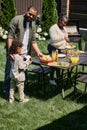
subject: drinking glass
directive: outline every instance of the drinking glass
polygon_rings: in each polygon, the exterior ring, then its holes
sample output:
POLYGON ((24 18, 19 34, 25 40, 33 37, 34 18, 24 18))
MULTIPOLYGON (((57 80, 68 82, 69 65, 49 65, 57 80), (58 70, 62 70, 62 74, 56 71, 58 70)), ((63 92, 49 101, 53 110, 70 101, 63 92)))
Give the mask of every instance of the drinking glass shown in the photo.
POLYGON ((71 56, 71 60, 72 64, 77 64, 79 60, 79 55, 75 55, 77 54, 71 56))
POLYGON ((56 51, 52 51, 52 58, 54 62, 56 59, 56 51))

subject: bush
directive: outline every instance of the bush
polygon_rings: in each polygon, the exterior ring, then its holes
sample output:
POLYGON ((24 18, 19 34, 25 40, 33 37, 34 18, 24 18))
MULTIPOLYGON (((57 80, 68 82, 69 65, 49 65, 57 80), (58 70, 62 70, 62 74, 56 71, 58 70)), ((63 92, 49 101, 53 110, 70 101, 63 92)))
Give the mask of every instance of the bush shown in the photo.
POLYGON ((49 0, 45 0, 43 1, 42 14, 42 21, 41 25, 43 32, 47 32, 48 33, 49 32, 49 28, 54 24, 56 23, 58 19, 57 8, 57 4, 55 0, 51 0, 47 1, 49 0))
POLYGON ((1 0, 1 6, 0 19, 0 23, 2 27, 6 30, 8 29, 8 25, 10 21, 16 14, 16 10, 14 4, 14 0, 1 0))
POLYGON ((7 37, 8 31, 4 29, 1 27, 0 28, 0 40, 4 40, 8 38, 7 37))
POLYGON ((39 25, 37 25, 36 33, 35 36, 36 34, 36 39, 39 40, 40 40, 44 41, 48 39, 48 33, 47 32, 43 32, 41 26, 39 25))

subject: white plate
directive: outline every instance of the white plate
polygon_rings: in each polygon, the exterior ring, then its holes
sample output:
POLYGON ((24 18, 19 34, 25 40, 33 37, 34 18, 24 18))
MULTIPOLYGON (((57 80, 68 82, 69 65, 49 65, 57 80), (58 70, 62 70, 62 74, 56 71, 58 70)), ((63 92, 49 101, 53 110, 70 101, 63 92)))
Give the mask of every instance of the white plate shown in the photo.
POLYGON ((72 49, 76 47, 77 46, 72 45, 74 46, 66 46, 66 49, 72 49))
POLYGON ((64 54, 58 54, 58 57, 61 58, 66 57, 66 55, 64 54))
POLYGON ((66 48, 64 47, 60 47, 57 49, 63 50, 66 48))

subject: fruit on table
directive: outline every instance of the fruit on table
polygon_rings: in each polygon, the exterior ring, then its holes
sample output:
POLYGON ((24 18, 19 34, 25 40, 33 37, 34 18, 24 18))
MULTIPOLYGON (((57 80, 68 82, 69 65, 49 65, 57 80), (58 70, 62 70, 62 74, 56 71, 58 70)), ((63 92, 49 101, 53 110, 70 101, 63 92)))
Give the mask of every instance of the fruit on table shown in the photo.
POLYGON ((69 65, 69 63, 67 62, 61 61, 63 62, 58 62, 58 65, 62 66, 66 66, 65 67, 69 65))
POLYGON ((69 44, 70 46, 74 46, 73 45, 70 41, 69 44))

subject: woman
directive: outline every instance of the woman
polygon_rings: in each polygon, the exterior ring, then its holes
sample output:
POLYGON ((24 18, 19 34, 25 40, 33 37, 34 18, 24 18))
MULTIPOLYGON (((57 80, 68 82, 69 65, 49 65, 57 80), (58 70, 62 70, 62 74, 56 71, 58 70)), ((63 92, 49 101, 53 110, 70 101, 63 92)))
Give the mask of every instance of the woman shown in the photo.
MULTIPOLYGON (((57 48, 59 51, 60 54, 60 49, 63 48, 64 48, 68 45, 69 47, 69 41, 68 34, 64 26, 66 26, 66 25, 68 21, 68 17, 65 15, 60 15, 57 23, 51 26, 49 30, 50 40, 50 42, 48 46, 48 50, 50 55, 51 55, 53 50, 54 52, 57 48)), ((50 75, 50 83, 54 85, 56 85, 56 83, 54 79, 54 75, 53 77, 54 73, 54 71, 52 71, 52 73, 50 75)), ((59 74, 59 70, 57 68, 57 74, 59 74)))

